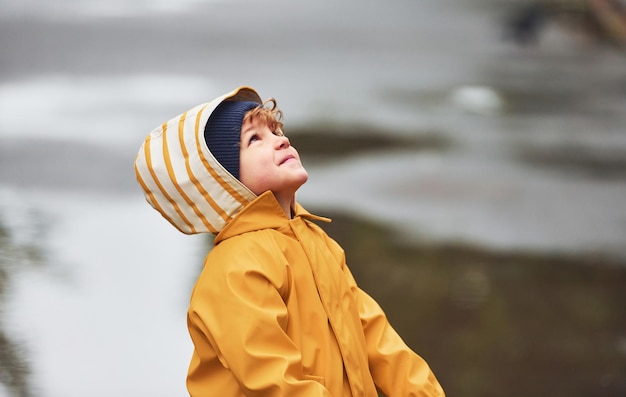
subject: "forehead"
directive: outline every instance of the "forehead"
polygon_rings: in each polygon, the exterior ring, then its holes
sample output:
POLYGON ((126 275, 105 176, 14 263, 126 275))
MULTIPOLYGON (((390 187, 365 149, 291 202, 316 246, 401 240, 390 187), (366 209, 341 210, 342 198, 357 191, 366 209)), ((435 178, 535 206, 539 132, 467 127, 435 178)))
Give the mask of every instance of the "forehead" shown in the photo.
POLYGON ((247 119, 243 121, 242 125, 241 134, 242 136, 249 133, 253 132, 257 132, 261 130, 269 129, 269 124, 261 118, 257 117, 253 117, 247 119))

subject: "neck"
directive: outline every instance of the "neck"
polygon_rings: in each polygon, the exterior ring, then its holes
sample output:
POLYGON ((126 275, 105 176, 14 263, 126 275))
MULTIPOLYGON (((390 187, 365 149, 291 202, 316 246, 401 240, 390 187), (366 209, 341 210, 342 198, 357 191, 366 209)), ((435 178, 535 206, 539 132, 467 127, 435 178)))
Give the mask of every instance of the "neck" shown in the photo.
POLYGON ((283 210, 286 216, 290 219, 292 218, 292 208, 295 201, 295 196, 293 195, 285 197, 284 197, 274 194, 279 204, 283 210))

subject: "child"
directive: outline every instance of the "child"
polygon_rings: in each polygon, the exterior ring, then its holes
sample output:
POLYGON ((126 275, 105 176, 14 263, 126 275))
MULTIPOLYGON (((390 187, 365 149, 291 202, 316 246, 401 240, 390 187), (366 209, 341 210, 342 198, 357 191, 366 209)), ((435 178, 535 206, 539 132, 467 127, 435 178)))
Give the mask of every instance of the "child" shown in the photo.
POLYGON ((197 106, 157 128, 147 137, 135 160, 136 175, 149 203, 182 233, 211 233, 215 235, 214 247, 207 255, 203 269, 193 290, 188 311, 188 326, 194 348, 187 379, 187 387, 191 396, 378 396, 378 390, 386 396, 444 396, 443 390, 425 361, 408 347, 391 327, 379 305, 358 287, 347 266, 342 248, 312 221, 330 221, 311 214, 296 202, 295 193, 308 177, 297 152, 282 131, 282 115, 273 98, 263 103, 255 89, 241 87, 208 103, 197 106))

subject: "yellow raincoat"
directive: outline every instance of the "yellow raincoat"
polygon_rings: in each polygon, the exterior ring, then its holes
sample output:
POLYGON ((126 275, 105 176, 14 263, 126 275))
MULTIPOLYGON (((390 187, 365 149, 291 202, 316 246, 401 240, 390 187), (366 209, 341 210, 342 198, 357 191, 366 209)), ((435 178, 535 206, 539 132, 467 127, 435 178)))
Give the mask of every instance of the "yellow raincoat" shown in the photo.
POLYGON ((241 397, 246 396, 378 396, 377 388, 387 396, 443 396, 443 390, 425 361, 407 347, 390 325, 378 304, 358 287, 345 262, 343 249, 312 221, 329 221, 309 213, 296 203, 292 220, 288 218, 271 192, 256 196, 221 166, 208 150, 202 135, 208 116, 222 100, 261 100, 252 88, 242 87, 209 103, 197 106, 156 128, 146 139, 135 161, 136 175, 149 203, 179 230, 187 234, 207 232, 216 234, 215 246, 209 253, 193 291, 188 312, 188 328, 195 347, 188 373, 187 386, 191 396, 241 397))

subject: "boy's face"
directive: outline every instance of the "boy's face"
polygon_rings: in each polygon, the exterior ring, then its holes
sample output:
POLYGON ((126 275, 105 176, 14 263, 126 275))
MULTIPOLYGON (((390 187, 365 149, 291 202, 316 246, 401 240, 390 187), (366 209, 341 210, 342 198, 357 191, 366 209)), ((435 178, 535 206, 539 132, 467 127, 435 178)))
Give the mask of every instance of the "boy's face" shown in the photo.
POLYGON ((299 187, 307 181, 308 175, 301 163, 298 153, 295 148, 291 146, 289 140, 284 136, 275 135, 266 125, 255 120, 246 120, 242 125, 240 145, 240 181, 254 193, 258 195, 270 189, 279 200, 291 200, 299 187))

